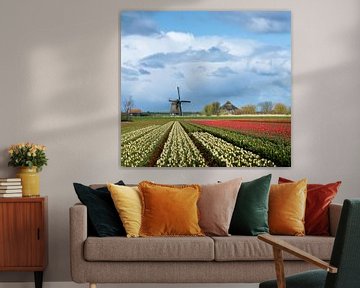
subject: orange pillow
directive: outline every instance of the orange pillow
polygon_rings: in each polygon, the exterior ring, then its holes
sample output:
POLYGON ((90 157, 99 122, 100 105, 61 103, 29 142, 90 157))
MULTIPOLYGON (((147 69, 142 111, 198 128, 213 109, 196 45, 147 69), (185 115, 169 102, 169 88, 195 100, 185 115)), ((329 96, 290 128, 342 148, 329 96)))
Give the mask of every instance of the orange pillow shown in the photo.
POLYGON ((199 221, 197 204, 200 194, 200 185, 191 185, 177 186, 156 184, 148 181, 142 181, 138 187, 141 192, 142 202, 142 222, 140 230, 140 236, 175 236, 173 235, 184 236, 192 235, 199 236, 204 236, 198 223, 199 221))
POLYGON ((307 179, 303 179, 297 182, 281 184, 275 184, 271 185, 269 197, 269 225, 270 233, 273 234, 302 236, 305 234, 305 228, 304 224, 307 190, 307 179))

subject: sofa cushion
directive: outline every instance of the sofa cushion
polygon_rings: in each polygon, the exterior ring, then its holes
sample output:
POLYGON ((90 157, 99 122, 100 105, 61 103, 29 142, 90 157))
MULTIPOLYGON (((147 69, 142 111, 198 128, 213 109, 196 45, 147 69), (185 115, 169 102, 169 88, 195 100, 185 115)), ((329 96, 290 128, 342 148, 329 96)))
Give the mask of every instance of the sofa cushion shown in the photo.
POLYGON ((162 237, 140 238, 112 237, 101 238, 95 237, 88 237, 84 245, 84 258, 88 261, 214 261, 214 241, 209 237, 189 237, 162 237))
POLYGON ((229 233, 233 235, 257 235, 261 233, 269 233, 268 220, 268 207, 269 191, 272 174, 267 175, 251 181, 242 183, 237 198, 229 229, 229 233))
POLYGON ((121 185, 108 184, 107 187, 111 194, 112 199, 119 214, 121 220, 126 231, 127 237, 139 237, 139 233, 141 224, 141 214, 142 208, 140 192, 137 187, 119 186, 121 185))
POLYGON ((268 221, 270 234, 302 236, 305 234, 305 228, 304 223, 306 203, 307 187, 307 179, 303 179, 293 183, 275 184, 271 185, 269 197, 269 210, 268 221))
POLYGON ((140 236, 144 237, 151 236, 187 236, 191 235, 196 236, 204 236, 199 225, 199 218, 197 204, 200 194, 200 189, 199 185, 184 185, 180 186, 159 184, 147 181, 141 181, 138 186, 141 192, 142 204, 142 215, 140 232, 140 236))
MULTIPOLYGON (((87 207, 88 219, 90 231, 89 235, 93 235, 102 237, 109 236, 122 236, 126 235, 125 230, 119 217, 110 194, 106 186, 95 185, 98 187, 90 186, 86 186, 79 183, 74 183, 74 188, 77 195, 80 201, 87 207)), ((120 181, 115 184, 120 185, 125 185, 123 181, 120 181)))
POLYGON ((199 200, 197 204, 199 209, 200 215, 199 224, 204 233, 208 235, 229 236, 228 232, 237 197, 242 180, 242 178, 237 178, 222 183, 201 185, 201 192, 199 200))
MULTIPOLYGON (((215 261, 226 261, 273 260, 273 253, 272 246, 264 242, 257 239, 257 237, 251 236, 233 236, 229 237, 213 237, 215 244, 215 261)), ((331 253, 334 240, 334 237, 308 236, 301 237, 287 236, 275 236, 321 259, 326 261, 330 260, 331 253)), ((300 260, 297 258, 287 253, 283 253, 284 260, 300 260)))

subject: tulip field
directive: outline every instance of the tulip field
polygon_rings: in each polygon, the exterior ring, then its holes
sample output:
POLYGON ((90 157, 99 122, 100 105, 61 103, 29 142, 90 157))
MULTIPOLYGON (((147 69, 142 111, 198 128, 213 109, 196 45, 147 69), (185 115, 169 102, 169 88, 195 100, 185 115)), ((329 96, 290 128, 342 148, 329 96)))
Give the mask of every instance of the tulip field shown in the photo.
POLYGON ((229 129, 240 132, 246 134, 258 136, 273 137, 280 137, 289 139, 291 135, 291 124, 287 121, 275 119, 270 119, 269 121, 249 120, 221 120, 223 121, 215 120, 195 120, 191 122, 212 127, 216 127, 229 129))
POLYGON ((167 140, 165 144, 159 159, 158 159, 155 166, 162 167, 205 167, 205 160, 198 149, 184 129, 177 120, 173 125, 167 140))
POLYGON ((121 124, 121 165, 125 167, 277 167, 291 167, 291 122, 290 117, 284 118, 266 117, 252 118, 236 118, 232 119, 216 118, 208 119, 184 117, 140 117, 131 122, 121 124))

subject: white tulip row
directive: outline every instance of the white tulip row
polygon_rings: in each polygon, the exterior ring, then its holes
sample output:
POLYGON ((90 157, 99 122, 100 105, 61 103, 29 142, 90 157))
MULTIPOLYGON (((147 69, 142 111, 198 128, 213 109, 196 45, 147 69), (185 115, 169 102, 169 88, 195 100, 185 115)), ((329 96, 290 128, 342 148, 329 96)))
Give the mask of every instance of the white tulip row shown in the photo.
POLYGON ((163 148, 163 150, 159 158, 156 163, 156 167, 206 167, 205 160, 197 148, 179 122, 175 121, 173 126, 170 132, 167 140, 163 148))
POLYGON ((272 161, 262 158, 258 155, 225 141, 220 138, 216 137, 209 133, 205 132, 193 132, 192 135, 200 142, 204 149, 211 153, 214 158, 218 161, 224 163, 226 167, 270 167, 275 165, 272 161))
POLYGON ((153 130, 156 128, 157 128, 161 125, 152 125, 150 126, 149 126, 132 131, 125 133, 121 135, 121 141, 122 145, 127 143, 137 138, 138 138, 144 134, 153 130))
POLYGON ((174 122, 169 122, 159 127, 154 129, 140 137, 134 140, 127 143, 121 145, 121 158, 122 166, 131 167, 137 167, 146 166, 149 159, 165 133, 167 133, 172 126, 174 122))

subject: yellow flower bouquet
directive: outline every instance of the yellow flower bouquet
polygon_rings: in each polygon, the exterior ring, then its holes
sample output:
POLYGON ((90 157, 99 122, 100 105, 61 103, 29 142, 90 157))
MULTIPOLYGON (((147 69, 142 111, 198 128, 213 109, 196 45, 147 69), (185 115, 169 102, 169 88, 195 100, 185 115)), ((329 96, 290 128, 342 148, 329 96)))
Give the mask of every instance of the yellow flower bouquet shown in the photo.
POLYGON ((45 152, 47 146, 30 143, 22 143, 9 146, 8 152, 10 156, 10 161, 8 162, 8 166, 21 167, 36 167, 38 172, 40 172, 43 166, 47 165, 47 160, 45 152))

